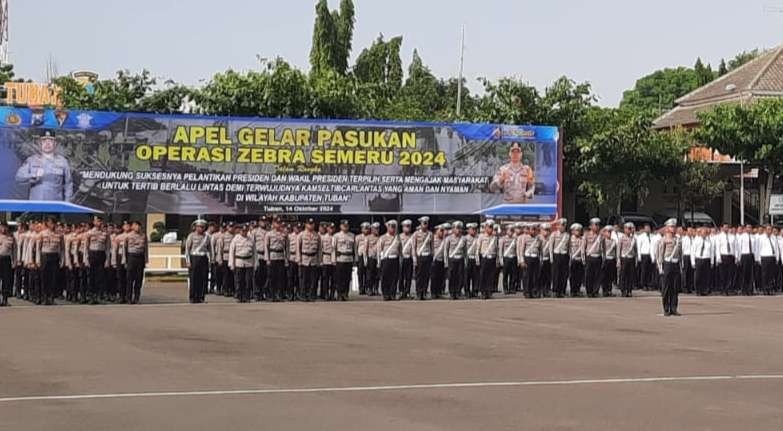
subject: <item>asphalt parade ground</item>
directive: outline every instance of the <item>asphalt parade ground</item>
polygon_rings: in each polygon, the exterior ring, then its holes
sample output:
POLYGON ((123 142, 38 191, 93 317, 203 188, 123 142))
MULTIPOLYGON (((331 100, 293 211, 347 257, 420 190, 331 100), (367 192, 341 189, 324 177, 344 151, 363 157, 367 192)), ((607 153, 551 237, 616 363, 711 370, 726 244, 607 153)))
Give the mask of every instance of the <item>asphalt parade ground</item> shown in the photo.
POLYGON ((28 306, 20 302, 0 311, 0 430, 632 430, 783 430, 783 297, 681 297, 681 317, 662 317, 659 298, 653 292, 632 298, 533 300, 500 295, 494 300, 384 302, 366 298, 349 302, 237 304, 211 295, 207 304, 187 305, 183 287, 164 284, 145 287, 143 305, 28 306))

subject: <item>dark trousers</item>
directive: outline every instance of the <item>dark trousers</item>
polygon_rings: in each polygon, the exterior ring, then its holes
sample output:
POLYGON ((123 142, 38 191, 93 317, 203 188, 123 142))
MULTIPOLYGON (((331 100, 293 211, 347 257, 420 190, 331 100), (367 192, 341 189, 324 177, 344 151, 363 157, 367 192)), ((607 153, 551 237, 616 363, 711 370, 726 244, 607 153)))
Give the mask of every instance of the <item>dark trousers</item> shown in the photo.
POLYGON ((711 263, 709 259, 696 259, 694 271, 694 283, 697 294, 702 296, 710 294, 711 272, 711 263))
POLYGON ((299 266, 297 262, 289 261, 286 270, 285 297, 290 300, 297 299, 299 293, 299 266))
POLYGON ((448 275, 449 285, 448 283, 449 294, 451 299, 458 299, 461 294, 462 288, 465 282, 465 260, 460 258, 461 259, 449 259, 448 275))
POLYGON ((730 255, 721 255, 721 262, 719 267, 720 275, 720 287, 723 294, 728 295, 735 291, 736 264, 734 256, 730 255))
POLYGON ((11 259, 11 256, 0 256, 0 305, 7 305, 8 299, 13 294, 13 282, 14 276, 11 259))
POLYGON ((676 313, 678 306, 678 296, 679 292, 676 283, 676 279, 680 274, 680 268, 678 263, 673 263, 665 262, 663 266, 662 287, 661 291, 663 308, 665 314, 676 313))
POLYGON ((235 285, 237 301, 242 302, 248 302, 251 297, 251 293, 253 285, 254 271, 254 267, 236 267, 233 269, 236 286, 235 285))
POLYGON ((113 301, 116 297, 118 290, 118 284, 117 286, 118 279, 117 272, 116 268, 111 266, 106 269, 106 291, 104 296, 108 299, 113 301))
POLYGON ((337 262, 335 266, 335 280, 338 300, 343 301, 348 299, 352 275, 353 263, 351 262, 337 262))
POLYGON ((401 298, 406 298, 410 295, 411 291, 411 287, 413 274, 413 259, 409 257, 402 259, 399 282, 398 283, 398 290, 400 294, 401 298))
POLYGON ((223 281, 222 285, 223 287, 223 294, 226 296, 235 296, 235 282, 234 271, 224 262, 222 268, 223 281))
POLYGON ((254 293, 255 299, 260 301, 270 297, 267 284, 267 267, 265 259, 262 258, 258 260, 256 268, 254 274, 254 293))
POLYGON ((601 278, 602 259, 599 257, 593 257, 589 256, 586 258, 585 279, 585 284, 587 295, 592 298, 598 294, 598 289, 601 278))
POLYGON ((400 267, 399 258, 387 258, 381 260, 380 276, 381 290, 384 299, 389 300, 394 299, 396 295, 397 284, 399 279, 400 267))
POLYGON ((743 254, 740 258, 740 275, 739 280, 742 292, 745 295, 752 295, 754 291, 753 285, 754 283, 754 277, 753 275, 755 262, 752 254, 743 254))
POLYGON ((98 297, 106 292, 106 273, 105 269, 106 253, 102 251, 88 251, 89 265, 89 296, 92 301, 97 301, 98 297))
POLYGON ((525 267, 524 271, 525 277, 524 284, 525 288, 524 295, 529 298, 539 298, 543 296, 543 291, 540 287, 539 282, 539 277, 541 269, 540 266, 540 259, 537 257, 524 256, 525 267))
POLYGON ((269 273, 269 283, 271 298, 274 301, 279 301, 283 298, 287 283, 285 260, 271 260, 268 267, 269 273))
POLYGON ((59 253, 44 253, 41 257, 41 283, 42 287, 41 292, 41 299, 48 304, 53 302, 58 288, 57 281, 57 276, 60 269, 60 257, 59 253))
POLYGON ((551 268, 551 263, 549 259, 545 259, 541 261, 541 267, 539 273, 539 289, 543 294, 545 296, 549 296, 553 293, 558 294, 557 292, 553 292, 551 280, 552 271, 551 268))
POLYGON ((368 273, 367 269, 368 265, 365 264, 365 258, 360 255, 357 264, 357 271, 358 281, 359 295, 367 295, 368 277, 368 273))
POLYGON ((215 287, 217 295, 225 295, 224 282, 225 274, 224 276, 225 268, 225 264, 215 264, 214 269, 212 275, 215 281, 215 287))
POLYGON ((29 288, 30 292, 29 296, 29 300, 35 303, 40 304, 42 299, 41 280, 41 268, 33 268, 29 270, 29 288))
POLYGON ((367 262, 367 293, 370 295, 378 295, 379 275, 379 271, 377 259, 373 258, 368 258, 367 262))
POLYGON ((29 289, 29 278, 28 269, 23 266, 19 266, 15 268, 14 276, 15 276, 14 284, 15 292, 16 297, 20 299, 26 294, 29 289))
POLYGON ((776 259, 773 257, 762 257, 760 266, 761 268, 761 291, 768 295, 772 295, 774 291, 776 272, 776 259))
POLYGON ((432 263, 432 256, 422 256, 417 258, 417 263, 415 268, 416 288, 416 294, 419 299, 425 299, 430 283, 432 263))
POLYGON ((433 260, 432 264, 431 275, 431 298, 439 298, 442 296, 445 286, 445 279, 446 275, 445 271, 444 262, 439 260, 433 260))
POLYGON ((617 277, 617 261, 614 259, 606 259, 603 263, 601 273, 601 288, 603 296, 611 296, 612 294, 613 283, 614 283, 617 277))
POLYGON ((636 262, 635 258, 621 258, 620 266, 619 287, 623 296, 630 297, 632 293, 632 290, 635 284, 636 268, 636 262))
POLYGON ((585 267, 583 261, 572 260, 570 268, 570 296, 575 297, 581 295, 581 287, 584 282, 584 277, 585 267))
POLYGON ((116 278, 117 292, 119 296, 119 301, 124 302, 126 301, 128 285, 127 284, 127 270, 125 265, 120 265, 115 269, 116 278))
POLYGON ((299 296, 301 300, 310 301, 316 299, 317 276, 319 271, 319 267, 312 265, 300 265, 299 269, 301 277, 300 282, 301 287, 299 296))
MULTIPOLYGON (((145 264, 144 254, 128 254, 127 259, 127 263, 126 274, 127 278, 126 283, 126 292, 125 301, 134 304, 139 303, 143 284, 145 264)), ((208 273, 201 273, 205 280, 201 282, 204 290, 206 290, 208 273)), ((201 263, 208 271, 208 262, 201 263)), ((201 303, 204 299, 204 294, 202 291, 200 298, 201 303)), ((206 261, 206 257, 202 256, 194 256, 202 258, 206 261)))
POLYGON ((691 264, 690 255, 684 255, 683 258, 682 272, 683 286, 683 290, 687 293, 692 293, 694 289, 694 270, 691 264))
POLYGON ((552 281, 553 289, 561 294, 564 294, 568 283, 569 273, 569 254, 553 254, 552 269, 552 281))
POLYGON ((211 263, 209 269, 209 276, 208 289, 207 294, 215 294, 217 291, 217 263, 211 263))
POLYGON ((639 281, 639 285, 646 290, 654 285, 654 275, 655 269, 651 259, 651 255, 641 255, 639 263, 640 267, 639 271, 640 275, 639 281))
POLYGON ((465 282, 464 288, 466 297, 470 298, 474 297, 478 295, 480 290, 478 278, 479 274, 479 268, 476 263, 474 258, 469 258, 466 265, 465 282))
POLYGON ((336 292, 335 275, 335 265, 323 265, 321 268, 321 294, 323 299, 334 300, 336 292))
POLYGON ((77 301, 78 298, 80 277, 80 269, 73 267, 68 269, 67 270, 67 282, 66 289, 67 291, 66 300, 73 302, 77 301))
POLYGON ((517 279, 518 262, 516 257, 503 257, 503 275, 502 282, 503 290, 505 294, 510 294, 515 292, 515 286, 517 279))
POLYGON ((208 280, 207 281, 209 267, 208 266, 208 256, 190 255, 190 266, 189 270, 190 284, 189 299, 191 303, 199 303, 203 302, 208 280))
POLYGON ((480 275, 479 275, 482 298, 487 299, 491 298, 492 294, 495 290, 497 285, 497 279, 495 278, 497 269, 497 262, 496 258, 487 258, 481 257, 480 260, 479 271, 480 275))

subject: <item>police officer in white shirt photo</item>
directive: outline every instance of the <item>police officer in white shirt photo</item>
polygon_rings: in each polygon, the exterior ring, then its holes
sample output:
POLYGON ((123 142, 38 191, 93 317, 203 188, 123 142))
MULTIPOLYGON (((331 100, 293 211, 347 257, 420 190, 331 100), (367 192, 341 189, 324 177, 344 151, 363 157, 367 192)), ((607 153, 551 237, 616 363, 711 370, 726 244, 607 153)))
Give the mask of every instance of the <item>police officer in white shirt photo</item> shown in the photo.
POLYGON ((636 236, 638 256, 639 274, 637 282, 638 287, 648 290, 652 284, 652 275, 654 270, 652 256, 652 236, 650 224, 645 224, 640 232, 636 236))
POLYGON ((760 267, 760 286, 757 286, 762 293, 770 296, 774 294, 774 285, 777 269, 777 265, 780 255, 778 245, 776 240, 772 234, 773 230, 772 226, 767 225, 757 236, 756 243, 755 258, 760 267))
POLYGON ((70 165, 66 158, 56 153, 58 144, 54 132, 47 129, 39 139, 40 147, 40 154, 29 156, 16 172, 16 182, 29 185, 29 200, 38 201, 71 201, 73 194, 73 184, 70 165))
POLYGON ((727 296, 734 291, 734 282, 736 275, 736 259, 735 255, 737 247, 735 236, 729 232, 729 224, 724 224, 721 228, 721 232, 714 237, 716 252, 716 260, 718 267, 720 279, 718 288, 719 287, 723 295, 727 296))
POLYGON ((715 263, 714 247, 709 236, 709 229, 701 226, 698 230, 698 234, 693 240, 691 244, 691 263, 694 269, 694 282, 697 295, 702 296, 709 295, 712 270, 715 263))

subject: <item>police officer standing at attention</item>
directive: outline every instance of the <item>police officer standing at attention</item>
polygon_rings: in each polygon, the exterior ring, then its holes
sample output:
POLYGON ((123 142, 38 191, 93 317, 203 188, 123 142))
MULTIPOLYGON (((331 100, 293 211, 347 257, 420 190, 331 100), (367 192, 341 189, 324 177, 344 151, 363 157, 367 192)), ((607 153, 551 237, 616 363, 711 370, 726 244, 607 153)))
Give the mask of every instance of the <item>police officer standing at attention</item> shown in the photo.
POLYGON ((11 295, 13 291, 13 266, 16 260, 16 242, 14 237, 9 231, 8 226, 4 221, 0 225, 0 306, 8 306, 8 299, 11 295))
MULTIPOLYGON (((126 262, 126 297, 121 301, 133 304, 137 304, 140 300, 140 296, 143 284, 144 273, 144 269, 148 261, 148 250, 146 237, 141 230, 141 224, 138 220, 131 223, 131 229, 126 235, 124 239, 124 255, 126 262)), ((200 302, 204 301, 203 293, 200 298, 200 302)), ((207 259, 206 267, 209 268, 209 260, 207 259)), ((212 253, 207 252, 207 257, 212 253)))
POLYGON ((218 247, 221 236, 227 231, 227 226, 224 222, 215 233, 210 235, 210 247, 211 253, 210 258, 211 280, 213 292, 218 295, 224 295, 223 283, 224 273, 222 264, 220 263, 221 259, 220 256, 222 253, 218 247))
POLYGON ((400 295, 399 299, 409 299, 411 291, 411 287, 413 274, 413 256, 414 252, 413 243, 413 236, 411 232, 412 221, 407 219, 402 222, 402 232, 399 236, 401 244, 401 251, 402 261, 398 288, 400 295))
POLYGON ((444 223, 435 228, 435 233, 432 244, 434 249, 431 273, 431 299, 441 299, 444 291, 446 274, 445 267, 446 256, 444 254, 445 236, 445 232, 451 228, 449 224, 444 223))
POLYGON ((73 194, 73 185, 70 166, 68 160, 63 156, 56 154, 57 142, 54 132, 50 130, 45 130, 39 140, 40 144, 40 154, 33 155, 27 158, 17 171, 16 176, 16 181, 23 184, 30 184, 29 200, 40 201, 70 201, 73 194))
POLYGON ((448 272, 449 294, 451 299, 455 300, 459 299, 463 285, 466 285, 465 280, 465 264, 467 256, 467 243, 466 238, 462 233, 463 223, 460 221, 455 221, 452 226, 452 234, 446 238, 444 245, 445 264, 448 272))
POLYGON ((430 282, 430 274, 432 265, 433 243, 433 234, 428 230, 429 221, 429 217, 425 216, 419 218, 419 227, 413 235, 413 255, 416 286, 416 293, 419 300, 425 300, 430 282))
POLYGON ((110 263, 107 257, 107 253, 111 248, 111 242, 110 237, 104 228, 102 219, 96 216, 93 222, 93 227, 86 234, 83 246, 85 265, 88 269, 89 273, 89 302, 97 305, 99 296, 106 291, 106 270, 110 263))
POLYGON ((254 277, 254 293, 256 301, 261 301, 268 297, 267 280, 267 271, 265 251, 265 245, 267 232, 267 217, 263 216, 259 218, 258 225, 254 230, 251 235, 254 242, 254 248, 256 255, 256 267, 254 277))
POLYGON ((378 254, 378 241, 380 237, 380 223, 376 222, 371 224, 371 233, 367 240, 368 240, 367 265, 367 277, 368 281, 367 294, 371 296, 378 296, 379 277, 378 264, 377 258, 378 254))
POLYGON ((283 299, 285 287, 287 283, 286 270, 288 263, 288 241, 286 232, 279 217, 275 216, 272 222, 272 230, 266 234, 265 253, 269 275, 269 282, 271 298, 272 302, 279 302, 283 299))
POLYGON ((233 222, 229 222, 226 230, 217 241, 217 248, 216 252, 217 256, 217 261, 223 276, 222 284, 224 296, 234 296, 235 292, 235 288, 234 273, 228 265, 230 244, 235 235, 235 226, 233 222))
POLYGON ((603 297, 613 297, 612 288, 617 276, 618 263, 617 252, 617 241, 613 236, 613 227, 610 225, 606 225, 601 232, 602 237, 603 263, 601 271, 601 286, 603 297))
POLYGON ((386 221, 386 233, 379 238, 377 245, 378 254, 377 259, 380 272, 381 291, 384 301, 394 300, 396 296, 396 290, 399 277, 401 246, 400 239, 397 233, 397 223, 394 219, 386 221))
MULTIPOLYGON (((581 297, 581 287, 584 282, 584 273, 586 257, 585 252, 585 242, 582 233, 583 227, 580 223, 575 223, 570 226, 571 235, 570 240, 570 268, 569 273, 570 293, 571 297, 581 297)), ((566 295, 564 290, 559 298, 566 295)))
POLYGON ((569 274, 570 235, 566 231, 566 225, 567 221, 564 217, 554 223, 555 229, 551 235, 552 279, 553 289, 558 292, 565 292, 569 274))
POLYGON ((541 238, 538 233, 538 226, 532 225, 527 233, 518 238, 518 249, 517 253, 520 268, 524 269, 525 278, 524 283, 524 295, 528 298, 540 298, 545 295, 539 284, 540 266, 540 258, 543 250, 541 238))
POLYGON ((477 223, 466 223, 467 235, 465 235, 466 261, 465 278, 464 286, 466 298, 473 298, 477 296, 479 292, 479 288, 478 275, 479 275, 478 266, 473 258, 476 253, 475 251, 477 235, 477 223))
POLYGON ((42 302, 46 305, 53 305, 58 287, 57 280, 57 274, 64 266, 64 262, 65 250, 63 236, 55 230, 55 221, 51 218, 46 220, 44 229, 39 236, 37 240, 36 250, 37 265, 41 270, 42 302))
POLYGON ((199 219, 194 222, 195 228, 188 236, 185 243, 185 252, 186 264, 189 270, 189 299, 190 303, 203 303, 208 281, 207 278, 209 269, 210 257, 212 255, 211 248, 212 243, 210 237, 205 231, 207 224, 205 220, 199 219))
POLYGON ((370 223, 366 222, 362 222, 360 226, 360 233, 355 236, 357 255, 357 261, 356 261, 358 281, 359 295, 367 295, 368 279, 368 271, 369 237, 370 223))
POLYGON ((502 253, 503 276, 502 279, 503 290, 505 295, 515 294, 515 288, 517 268, 517 238, 515 234, 513 225, 506 226, 506 235, 499 238, 499 246, 502 253))
POLYGON ((23 295, 27 295, 29 290, 29 276, 27 272, 27 269, 23 263, 24 248, 29 234, 26 223, 22 222, 18 224, 18 230, 13 234, 16 243, 14 269, 15 267, 14 276, 15 296, 19 299, 23 299, 23 295))
MULTIPOLYGON (((699 235, 695 237, 691 245, 691 262, 694 269, 694 282, 697 295, 702 296, 709 295, 711 272, 715 261, 712 242, 708 236, 708 232, 707 228, 702 227, 698 229, 699 235)), ((658 263, 660 271, 661 264, 658 263)))
POLYGON ((678 307, 678 292, 676 284, 676 280, 680 275, 680 269, 681 249, 680 238, 675 235, 675 231, 677 223, 675 219, 670 219, 665 222, 665 232, 658 245, 656 259, 659 272, 663 275, 662 280, 663 284, 661 289, 664 314, 666 316, 679 316, 678 307))
POLYGON ((336 292, 334 280, 335 266, 335 262, 333 258, 334 254, 334 235, 335 227, 333 222, 326 222, 326 232, 320 236, 320 263, 321 267, 320 286, 320 297, 324 300, 334 301, 336 292))
POLYGON ((127 270, 126 266, 127 262, 126 256, 124 255, 125 251, 124 243, 127 236, 131 229, 129 221, 124 221, 121 228, 121 232, 114 236, 112 243, 112 265, 115 271, 118 289, 119 301, 122 302, 128 297, 127 292, 128 287, 127 284, 127 270))
POLYGON ((340 220, 340 232, 334 235, 333 261, 335 262, 335 282, 337 290, 337 299, 340 301, 347 301, 349 293, 353 266, 358 255, 357 250, 359 243, 354 236, 349 230, 349 222, 346 220, 340 220))
POLYGON ((245 303, 250 301, 253 282, 256 256, 254 243, 254 239, 248 235, 249 228, 248 224, 241 224, 238 228, 238 232, 233 238, 229 247, 229 252, 228 265, 230 269, 234 274, 236 285, 236 297, 239 303, 245 303))
MULTIPOLYGON (((540 227, 539 235, 541 239, 542 247, 540 261, 541 259, 541 270, 539 274, 539 288, 546 297, 557 295, 557 291, 552 287, 552 268, 551 263, 552 253, 551 228, 551 224, 547 223, 543 223, 540 227)), ((564 290, 561 295, 565 295, 564 290)))
POLYGON ((601 278, 601 274, 603 250, 603 243, 599 229, 600 221, 597 217, 590 220, 590 229, 584 236, 586 255, 585 282, 586 291, 588 297, 596 297, 598 293, 599 285, 601 278))
POLYGON ((624 224, 624 233, 619 237, 618 250, 620 258, 618 262, 619 276, 619 286, 623 297, 631 297, 633 288, 635 283, 634 279, 636 274, 637 244, 634 235, 634 225, 631 221, 624 224))
POLYGON ((321 251, 321 239, 319 234, 315 230, 315 221, 311 218, 305 222, 305 230, 298 235, 296 248, 297 260, 300 266, 300 281, 301 291, 299 299, 306 302, 310 302, 316 300, 316 291, 317 275, 320 270, 319 266, 319 259, 321 251))
POLYGON ((288 252, 288 256, 287 277, 288 277, 287 294, 288 299, 292 301, 302 299, 301 297, 300 272, 297 249, 298 237, 301 232, 299 223, 292 223, 288 235, 287 233, 288 244, 287 248, 288 252))
POLYGON ((473 258, 478 262, 481 291, 482 299, 491 299, 493 293, 496 287, 495 274, 500 265, 499 254, 499 249, 494 228, 494 221, 488 220, 483 223, 484 228, 484 232, 479 235, 477 239, 476 253, 473 258))

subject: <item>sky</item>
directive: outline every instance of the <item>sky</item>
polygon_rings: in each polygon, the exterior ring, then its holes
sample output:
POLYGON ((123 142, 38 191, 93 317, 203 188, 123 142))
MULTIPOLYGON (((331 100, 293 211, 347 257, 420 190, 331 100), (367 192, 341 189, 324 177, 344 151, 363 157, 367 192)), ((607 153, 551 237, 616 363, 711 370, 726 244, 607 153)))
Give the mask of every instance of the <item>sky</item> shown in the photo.
MULTIPOLYGON (((464 75, 472 92, 480 91, 479 77, 494 79, 506 76, 521 78, 542 90, 560 75, 591 83, 601 105, 617 106, 624 90, 631 89, 637 79, 657 69, 682 65, 692 66, 698 56, 716 68, 721 58, 730 58, 742 50, 773 47, 783 43, 783 1, 745 0, 537 0, 442 0, 354 0, 357 13, 352 55, 353 59, 381 33, 387 38, 403 35, 403 59, 406 69, 415 48, 438 77, 458 76, 460 28, 465 27, 464 75)), ((103 78, 113 76, 118 69, 150 70, 154 76, 190 85, 199 85, 225 69, 245 70, 259 68, 257 57, 272 58, 278 56, 303 69, 308 69, 315 0, 129 0, 9 0, 10 58, 19 77, 44 81, 47 61, 53 57, 60 75, 75 70, 93 70, 103 78)), ((340 0, 329 0, 330 8, 337 8, 340 0)))

